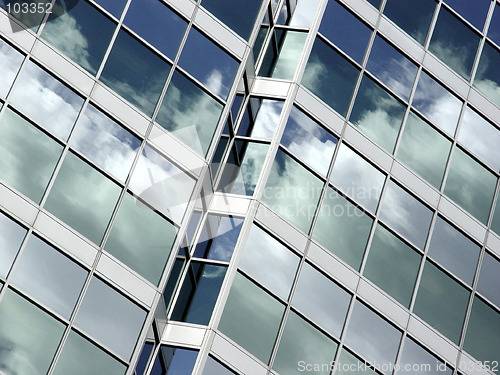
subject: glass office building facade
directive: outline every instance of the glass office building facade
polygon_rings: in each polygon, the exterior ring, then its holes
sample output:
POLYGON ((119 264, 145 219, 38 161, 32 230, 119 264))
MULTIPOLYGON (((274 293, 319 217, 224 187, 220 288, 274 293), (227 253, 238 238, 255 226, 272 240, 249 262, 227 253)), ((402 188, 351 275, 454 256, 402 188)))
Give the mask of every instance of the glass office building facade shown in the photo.
POLYGON ((23 12, 22 1, 0 1, 0 374, 142 375, 315 374, 499 374, 500 368, 500 4, 499 0, 87 0, 39 2, 23 12))

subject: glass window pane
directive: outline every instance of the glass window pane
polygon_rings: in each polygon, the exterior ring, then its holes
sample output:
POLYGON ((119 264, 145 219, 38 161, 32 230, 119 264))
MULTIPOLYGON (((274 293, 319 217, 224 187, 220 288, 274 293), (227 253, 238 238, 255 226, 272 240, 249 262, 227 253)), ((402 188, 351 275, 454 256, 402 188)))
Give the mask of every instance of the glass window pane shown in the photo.
POLYGON ((324 275, 307 263, 304 263, 300 273, 299 279, 295 289, 292 302, 293 306, 310 318, 317 324, 339 339, 346 317, 351 298, 350 294, 324 275))
MULTIPOLYGON (((368 362, 382 364, 395 363, 396 356, 401 337, 401 332, 391 325, 377 314, 360 302, 356 300, 345 337, 345 343, 365 358, 368 362)), ((391 374, 387 370, 386 374, 391 374)))
MULTIPOLYGON (((280 100, 263 99, 254 97, 251 97, 248 103, 245 115, 240 122, 237 135, 254 138, 271 139, 274 135, 276 128, 279 123, 280 118, 284 102, 280 100)), ((235 116, 234 111, 233 114, 235 116)))
POLYGON ((498 196, 497 194, 497 201, 495 211, 492 219, 491 226, 491 230, 492 230, 498 234, 500 235, 500 197, 499 199, 500 192, 498 196))
POLYGON ((308 165, 324 176, 327 174, 335 149, 337 142, 337 138, 300 110, 294 106, 291 112, 284 132, 282 136, 281 143, 292 153, 297 156, 300 160, 308 165))
POLYGON ((375 231, 363 274, 404 306, 409 307, 420 265, 422 256, 379 224, 375 231))
POLYGON ((398 374, 409 374, 419 375, 423 373, 431 375, 450 375, 454 372, 452 369, 446 366, 446 363, 441 361, 409 337, 406 337, 401 356, 399 360, 399 364, 401 368, 401 371, 397 371, 398 374))
POLYGON ((483 29, 487 14, 489 10, 491 2, 490 0, 479 0, 472 2, 465 0, 445 0, 445 2, 464 17, 464 18, 481 31, 484 30, 483 29))
POLYGON ((267 181, 265 190, 262 197, 263 202, 267 204, 270 208, 303 231, 307 233, 310 228, 315 210, 316 210, 323 184, 322 181, 285 153, 283 150, 279 149, 272 167, 272 169, 267 181))
MULTIPOLYGON (((360 374, 375 375, 379 374, 366 365, 364 360, 359 359, 349 352, 344 347, 341 352, 339 357, 337 361, 337 374, 346 373, 356 375, 360 374)), ((368 0, 371 2, 374 0, 368 0)))
POLYGON ((305 364, 327 364, 321 367, 319 371, 314 371, 315 374, 329 375, 331 369, 329 365, 333 360, 338 344, 332 340, 292 311, 289 312, 273 365, 273 369, 275 369, 282 374, 304 374, 305 364))
POLYGON ((295 27, 310 28, 313 22, 316 12, 320 0, 309 0, 305 1, 303 0, 299 0, 293 12, 292 18, 290 22, 290 26, 295 27))
POLYGON ((126 0, 92 0, 95 2, 100 5, 114 16, 119 19, 123 10, 126 0))
POLYGON ((359 72, 358 68, 352 64, 346 59, 318 37, 317 37, 313 46, 302 80, 302 84, 327 104, 342 115, 345 116, 355 87, 359 72), (335 85, 335 90, 332 90, 332 85, 335 85))
POLYGON ((433 213, 432 211, 401 187, 391 180, 388 185, 383 199, 380 211, 380 218, 392 228, 409 240, 419 248, 423 249, 426 241, 433 213))
POLYGON ((404 127, 397 153, 397 158, 430 183, 437 189, 439 189, 443 179, 446 166, 452 143, 451 142, 423 120, 411 111, 404 127))
POLYGON ((285 307, 280 303, 241 274, 237 273, 232 285, 219 325, 219 330, 254 355, 265 363, 268 363, 276 338, 285 307), (248 327, 253 327, 249 331, 248 327))
POLYGON ((201 374, 204 375, 233 375, 236 374, 232 371, 228 369, 221 364, 210 356, 209 356, 206 361, 205 365, 201 374))
POLYGON ((500 62, 500 51, 489 43, 485 43, 482 52, 474 81, 474 86, 489 99, 498 106, 500 106, 500 71, 496 68, 500 62))
POLYGON ((2 345, 0 360, 1 371, 7 374, 35 374, 46 373, 50 365, 65 328, 63 324, 53 318, 11 290, 7 290, 0 303, 0 341, 2 345))
POLYGON ((68 153, 52 187, 44 207, 50 212, 71 226, 96 244, 100 244, 116 203, 120 194, 121 188, 75 155, 68 153))
POLYGON ((107 17, 88 2, 84 0, 74 1, 75 5, 68 10, 66 4, 62 4, 57 1, 43 29, 42 38, 51 44, 90 73, 95 75, 99 68, 110 41, 115 29, 116 24, 107 17))
POLYGON ((110 356, 102 350, 74 331, 71 331, 61 353, 54 370, 53 375, 60 375, 70 374, 75 375, 102 374, 110 375, 124 375, 126 367, 122 364, 110 356))
POLYGON ((0 179, 4 181, 37 203, 40 202, 62 152, 63 147, 36 127, 8 108, 0 121, 0 152, 2 156, 0 160, 0 179))
POLYGON ((94 277, 91 281, 76 316, 75 324, 104 344, 126 359, 130 358, 146 316, 146 312, 141 308, 109 286, 100 280, 94 277))
POLYGON ((100 78, 105 84, 149 116, 151 116, 156 105, 164 85, 165 81, 170 70, 170 64, 165 61, 131 35, 124 30, 120 30, 109 56, 108 57, 100 78))
POLYGON ((376 211, 385 179, 385 175, 344 143, 340 147, 333 169, 330 180, 338 188, 348 196, 365 207, 372 212, 376 211))
POLYGON ((16 83, 13 93, 10 97, 11 103, 39 124, 57 136, 65 140, 67 139, 77 117, 83 103, 83 99, 65 85, 57 80, 51 75, 30 61, 28 61, 16 83))
POLYGON ((122 181, 124 182, 129 172, 141 142, 138 138, 107 116, 93 105, 89 105, 82 116, 81 116, 71 139, 71 145, 91 160, 99 165, 122 181))
POLYGON ((0 0, 0 7, 7 11, 12 17, 16 19, 24 25, 24 27, 19 25, 18 23, 10 23, 10 30, 13 32, 17 32, 22 30, 31 29, 32 33, 36 33, 45 15, 45 12, 31 12, 27 9, 23 7, 19 8, 13 7, 12 5, 18 3, 22 4, 25 3, 29 4, 33 3, 37 4, 40 3, 45 7, 51 1, 47 0, 32 0, 28 1, 10 0, 0 0), (11 8, 7 8, 6 4, 11 6, 11 8), (28 11, 23 11, 25 9, 28 11))
POLYGON ((452 199, 484 224, 487 222, 495 191, 497 179, 493 174, 479 164, 462 150, 456 147, 453 152, 445 187, 444 192, 448 197, 452 199))
POLYGON ((12 47, 6 43, 2 40, 0 40, 0 70, 2 73, 0 76, 0 96, 6 97, 21 65, 24 58, 24 56, 12 47))
POLYGON ((239 262, 239 268, 283 299, 287 300, 295 277, 300 259, 286 247, 260 228, 254 225, 251 230, 239 262))
POLYGON ((351 203, 333 189, 328 188, 319 212, 312 238, 325 247, 356 270, 359 270, 373 221, 369 216, 365 214, 362 210, 351 203))
POLYGON ((156 120, 159 124, 201 155, 206 155, 212 141, 212 138, 224 106, 182 74, 176 71, 173 76, 166 93, 161 106, 156 120))
POLYGON ((163 218, 140 201, 129 194, 125 194, 105 246, 105 250, 153 283, 158 283, 170 254, 172 246, 176 237, 177 230, 175 226, 163 218))
POLYGON ((469 291, 463 287, 430 262, 426 261, 416 299, 413 311, 436 329, 455 343, 459 342, 467 308, 469 299, 469 291))
POLYGON ((275 34, 280 36, 278 42, 278 52, 271 52, 275 50, 274 41, 272 40, 268 47, 266 54, 273 53, 274 61, 269 71, 263 72, 263 75, 277 79, 292 80, 294 76, 297 66, 301 57, 303 48, 307 37, 307 33, 302 31, 293 31, 276 29, 275 34))
POLYGON ((405 106, 393 96, 372 79, 365 75, 362 80, 349 120, 366 135, 377 143, 389 153, 393 152, 395 144, 404 115, 405 111, 405 106))
POLYGON ((500 45, 500 4, 497 3, 494 8, 494 11, 489 25, 488 32, 487 36, 492 40, 498 45, 500 45))
POLYGON ((428 251, 428 255, 459 277, 468 284, 472 285, 479 257, 480 247, 442 218, 438 217, 436 221, 428 251))
POLYGON ((487 252, 485 252, 482 262, 477 287, 477 291, 494 303, 500 308, 500 289, 498 286, 499 277, 500 273, 500 261, 487 252))
POLYGON ((179 348, 162 345, 158 355, 162 360, 155 360, 155 365, 150 374, 151 375, 172 375, 191 374, 195 364, 198 355, 198 351, 189 349, 179 348))
POLYGON ((27 230, 11 219, 0 212, 0 277, 6 278, 7 275, 20 247, 23 240, 27 232, 27 230))

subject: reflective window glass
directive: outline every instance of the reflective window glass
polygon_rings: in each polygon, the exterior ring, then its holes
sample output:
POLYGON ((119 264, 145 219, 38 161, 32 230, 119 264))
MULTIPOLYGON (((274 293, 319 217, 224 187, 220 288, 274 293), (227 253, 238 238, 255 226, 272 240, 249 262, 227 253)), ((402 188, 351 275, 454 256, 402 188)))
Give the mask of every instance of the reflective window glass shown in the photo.
POLYGON ((317 37, 313 46, 302 80, 302 84, 327 104, 342 115, 346 114, 359 73, 359 69, 352 64, 321 39, 317 37), (335 85, 336 90, 332 90, 332 85, 335 85))
POLYGON ((298 0, 295 8, 290 22, 290 26, 295 27, 310 28, 313 22, 316 12, 320 0, 298 0))
POLYGON ((384 10, 384 14, 388 17, 411 36, 417 40, 420 44, 424 44, 436 5, 436 0, 406 0, 403 2, 399 0, 388 0, 385 5, 384 10))
POLYGON ((135 374, 140 375, 144 375, 144 374, 152 353, 155 348, 155 346, 153 342, 146 341, 143 347, 139 358, 138 359, 135 370, 135 374))
POLYGON ((444 267, 459 277, 468 284, 472 285, 479 257, 480 247, 450 224, 442 218, 437 217, 428 251, 429 256, 438 262, 444 267))
POLYGON ((12 47, 0 39, 0 70, 2 73, 0 76, 0 96, 5 97, 9 91, 12 84, 22 63, 24 56, 12 47))
POLYGON ((498 106, 500 106, 500 72, 496 68, 500 62, 500 51, 491 44, 485 42, 482 52, 476 74, 474 81, 474 86, 489 99, 498 106))
MULTIPOLYGON (((348 352, 344 346, 337 361, 338 367, 337 373, 345 372, 349 374, 358 375, 364 374, 371 375, 377 375, 379 374, 367 365, 364 365, 365 361, 359 359, 349 352, 348 352)), ((368 1, 373 2, 373 0, 368 1)))
POLYGON ((479 43, 480 37, 469 27, 448 10, 444 7, 441 7, 436 24, 434 29, 429 47, 429 50, 464 78, 469 79, 479 43))
POLYGON ((102 350, 79 334, 72 330, 69 335, 54 369, 53 375, 63 375, 67 374, 78 375, 96 374, 117 375, 123 375, 126 369, 125 365, 117 361, 102 350))
POLYGON ((100 5, 114 16, 119 19, 123 10, 126 0, 92 0, 95 2, 100 5))
POLYGON ((151 116, 156 105, 164 85, 165 81, 170 70, 170 65, 126 31, 120 30, 105 64, 100 79, 113 90, 149 116, 151 116))
POLYGON ((355 269, 359 270, 373 220, 360 209, 351 203, 333 189, 328 188, 320 209, 315 227, 313 233, 313 239, 325 247, 330 251, 355 269))
POLYGON ((251 230, 239 262, 239 268, 283 299, 287 300, 296 274, 300 258, 290 251, 290 250, 260 228, 254 225, 251 230))
POLYGON ((492 40, 498 45, 500 45, 500 4, 497 3, 494 8, 494 11, 489 25, 488 32, 487 36, 492 40))
POLYGON ((285 309, 283 305, 241 274, 237 273, 228 296, 221 318, 219 325, 219 330, 265 363, 268 363, 280 325, 281 320, 285 309))
POLYGON ((421 261, 421 255, 406 244, 383 227, 378 225, 374 234, 363 273, 368 278, 403 305, 409 307, 421 261))
POLYGON ((455 343, 459 342, 469 300, 469 291, 459 284, 430 262, 426 261, 418 290, 416 299, 413 311, 432 326, 455 343))
MULTIPOLYGON (((328 364, 333 361, 338 344, 332 340, 292 311, 288 315, 275 358, 272 367, 282 374, 303 374, 304 370, 301 368, 301 364, 328 364)), ((318 371, 314 371, 315 374, 319 374, 326 375, 330 374, 330 366, 324 366, 318 371)))
POLYGON ((191 374, 195 364, 198 354, 197 350, 188 349, 173 347, 162 345, 161 347, 150 375, 172 375, 191 374))
POLYGON ((409 337, 406 337, 399 362, 402 371, 397 371, 398 374, 411 374, 418 375, 424 373, 431 375, 450 375, 453 373, 452 369, 446 366, 445 362, 441 361, 409 337))
POLYGON ((138 337, 141 330, 147 313, 127 298, 100 280, 94 277, 91 281, 76 315, 75 324, 123 357, 129 359, 135 346, 138 337))
MULTIPOLYGON (((352 313, 345 337, 345 343, 361 355, 368 361, 372 363, 384 364, 395 363, 396 356, 401 337, 401 332, 394 327, 362 303, 356 300, 352 313), (381 340, 382 336, 385 339, 381 340)), ((384 373, 390 374, 389 369, 384 373)))
POLYGON ((285 146, 290 152, 297 156, 300 160, 308 165, 324 176, 327 174, 335 149, 337 142, 337 138, 300 110, 295 105, 292 109, 281 140, 281 144, 285 146))
POLYGON ((405 106, 391 94, 381 87, 377 82, 365 75, 362 80, 350 117, 350 121, 365 134, 377 143, 389 153, 393 152, 395 144, 404 115, 405 110, 405 106))
POLYGON ((120 194, 121 188, 75 155, 68 153, 52 187, 44 207, 50 212, 71 226, 96 244, 100 244, 116 203, 120 194))
POLYGON ((221 364, 210 356, 209 356, 206 361, 205 365, 201 374, 204 375, 233 375, 236 374, 232 371, 228 369, 221 364))
POLYGON ((2 156, 0 160, 0 179, 13 187, 37 203, 40 202, 62 152, 63 147, 36 127, 8 108, 0 120, 0 152, 2 156))
POLYGON ((158 283, 170 254, 177 230, 174 225, 163 218, 139 200, 129 194, 125 194, 105 246, 108 252, 153 283, 158 283))
POLYGON ((255 138, 271 139, 273 136, 279 122, 284 102, 280 100, 263 99, 254 97, 251 97, 244 115, 241 120, 238 130, 237 135, 255 138))
POLYGON ((491 230, 495 231, 496 233, 500 235, 500 200, 497 195, 497 199, 496 208, 492 219, 491 226, 491 230))
POLYGON ((292 305, 314 321, 318 325, 325 329, 333 335, 339 338, 342 330, 351 298, 350 294, 324 275, 307 263, 304 263, 293 296, 292 305))
POLYGON ((0 370, 6 374, 35 374, 46 373, 50 365, 64 331, 65 326, 11 290, 7 290, 2 299, 0 305, 0 341, 1 345, 0 354, 0 370))
POLYGON ((404 99, 408 100, 413 84, 418 67, 384 39, 377 35, 372 46, 366 68, 387 86, 404 99))
POLYGON ((487 14, 489 10, 491 2, 490 0, 479 0, 472 2, 465 0, 445 0, 445 2, 464 17, 468 21, 480 31, 484 30, 483 29, 487 14))
POLYGON ((263 202, 267 204, 274 211, 306 233, 309 231, 312 221, 320 196, 323 182, 282 150, 278 149, 262 198, 263 202))
POLYGON ((439 189, 443 179, 446 166, 452 143, 431 126, 422 119, 412 112, 410 112, 407 118, 400 141, 397 152, 397 158, 430 183, 437 189, 439 189))
POLYGON ((84 0, 74 1, 75 5, 68 10, 64 4, 56 2, 52 11, 43 29, 42 38, 51 44, 90 73, 95 75, 99 68, 110 41, 115 29, 116 24, 96 8, 88 2, 84 0))
POLYGON ((18 224, 0 212, 0 277, 6 278, 8 272, 15 258, 27 231, 18 224))
POLYGON ((201 155, 206 155, 210 145, 224 105, 222 105, 188 78, 176 71, 173 76, 166 93, 156 119, 159 124, 201 155))
POLYGON ((496 258, 492 256, 489 252, 485 252, 482 261, 477 287, 477 291, 494 303, 500 308, 500 288, 498 287, 500 271, 500 261, 496 258))
POLYGON ((419 248, 423 249, 426 241, 433 213, 432 211, 401 187, 391 180, 388 185, 383 199, 380 211, 380 218, 392 228, 409 240, 419 248))
POLYGON ((333 169, 330 180, 332 183, 348 196, 365 207, 372 212, 376 211, 385 179, 385 175, 344 143, 340 147, 333 169))
POLYGON ((328 2, 320 25, 319 32, 348 54, 359 63, 362 63, 365 52, 372 30, 339 3, 334 0, 328 2))
POLYGON ((83 103, 83 99, 65 85, 57 80, 51 75, 30 61, 26 65, 17 81, 13 92, 10 98, 11 103, 39 124, 57 136, 65 140, 67 139, 77 117, 83 103))
POLYGON ((487 222, 495 191, 497 179, 494 175, 459 148, 454 148, 445 187, 444 193, 484 224, 487 222))
POLYGON ((174 59, 187 26, 187 22, 160 1, 156 0, 133 0, 130 4, 125 18, 124 23, 139 35, 167 56, 173 60, 174 59))
POLYGON ((40 3, 44 6, 50 2, 47 0, 38 0, 34 1, 32 0, 24 2, 17 0, 0 0, 0 7, 5 10, 15 19, 21 22, 25 27, 21 26, 16 23, 10 23, 10 30, 8 31, 17 32, 29 28, 34 33, 36 33, 46 13, 44 12, 30 12, 28 8, 27 11, 22 11, 27 8, 22 7, 17 10, 11 5, 18 3, 22 4, 25 3, 29 4, 33 3, 37 4, 40 3), (5 4, 10 4, 12 8, 7 8, 5 4))
POLYGON ((413 100, 413 106, 436 126, 451 136, 454 136, 455 131, 462 106, 462 102, 445 88, 426 73, 422 71, 413 100))
POLYGON ((89 105, 79 120, 71 139, 71 145, 91 160, 99 165, 122 181, 124 182, 129 172, 141 142, 138 138, 107 116, 93 105, 89 105))

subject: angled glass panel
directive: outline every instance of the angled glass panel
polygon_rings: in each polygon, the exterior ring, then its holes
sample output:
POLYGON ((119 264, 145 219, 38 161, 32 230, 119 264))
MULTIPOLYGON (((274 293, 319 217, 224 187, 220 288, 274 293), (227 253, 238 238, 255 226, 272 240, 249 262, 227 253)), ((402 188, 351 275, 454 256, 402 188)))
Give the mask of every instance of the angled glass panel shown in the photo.
POLYGON ((363 273, 368 278, 394 298, 404 306, 409 307, 420 265, 422 256, 382 226, 378 225, 375 231, 363 273))
POLYGON ((428 261, 426 261, 418 290, 416 299, 413 311, 429 324, 455 343, 459 342, 461 334, 469 299, 470 292, 447 275, 437 267, 428 261))
POLYGON ((388 0, 384 8, 384 14, 416 40, 423 45, 425 42, 428 31, 434 12, 436 5, 436 0, 406 0, 403 2, 399 0, 388 0))
POLYGON ((380 218, 392 228, 409 240, 419 248, 423 249, 426 241, 433 213, 432 211, 404 189, 391 180, 388 184, 382 203, 380 211, 380 218))
POLYGON ((251 230, 239 262, 239 268, 241 269, 251 277, 276 294, 284 300, 288 299, 292 285, 299 263, 299 257, 292 252, 265 231, 254 225, 251 230))
MULTIPOLYGON (((401 338, 401 332, 378 315, 361 302, 356 300, 345 336, 345 343, 365 358, 368 362, 382 364, 395 363, 396 356, 401 338), (380 340, 383 336, 384 340, 380 340)), ((390 374, 389 369, 384 373, 390 374)))
POLYGON ((331 176, 330 181, 333 184, 348 196, 365 207, 372 212, 376 211, 385 179, 385 175, 362 157, 345 144, 342 144, 337 155, 331 176))
POLYGON ((294 292, 292 301, 292 305, 311 319, 317 324, 339 339, 340 337, 351 298, 350 294, 339 286, 308 263, 304 263, 300 273, 299 279, 294 292))
POLYGON ((68 87, 56 79, 51 75, 30 61, 25 66, 20 76, 17 81, 13 92, 10 98, 11 103, 32 119, 52 133, 66 141, 77 117, 84 100, 68 87))
POLYGON ((96 244, 100 244, 109 221, 121 191, 120 187, 72 153, 68 153, 52 187, 44 208, 78 231, 96 244))
POLYGON ((321 192, 323 182, 282 150, 279 148, 274 162, 262 197, 262 201, 267 204, 270 208, 303 231, 307 233, 310 228, 314 214, 316 210, 321 192))
POLYGON ((395 144, 404 115, 405 110, 405 106, 391 94, 381 87, 377 82, 365 75, 362 80, 349 120, 366 135, 377 143, 389 153, 393 152, 395 144))
POLYGON ((101 75, 100 80, 117 93, 149 116, 151 116, 156 105, 171 67, 169 63, 165 61, 144 45, 130 34, 122 29, 117 36, 112 49, 107 59, 101 75))
MULTIPOLYGON (((282 374, 304 374, 304 369, 300 367, 306 364, 329 364, 333 361, 338 344, 307 322, 294 312, 290 311, 288 315, 273 364, 273 368, 282 374)), ((331 371, 328 365, 313 373, 317 374, 328 375, 331 371)))
POLYGON ((500 235, 500 205, 498 195, 497 196, 497 201, 495 211, 492 219, 491 226, 491 230, 495 231, 496 233, 500 235))
POLYGON ((497 179, 494 175, 459 148, 455 148, 453 152, 445 187, 444 193, 484 224, 487 222, 489 215, 495 191, 497 179))
POLYGON ((446 138, 422 119, 412 112, 410 112, 406 121, 396 155, 398 159, 430 183, 437 189, 439 189, 443 179, 446 166, 452 143, 446 138))
POLYGON ((408 100, 414 81, 417 70, 417 66, 384 39, 377 35, 372 46, 366 68, 388 87, 405 100, 408 100))
POLYGON ((181 41, 187 27, 187 22, 163 3, 157 0, 133 0, 130 4, 123 24, 125 24, 164 54, 173 60, 175 57, 181 41))
MULTIPOLYGON (((24 25, 24 27, 10 22, 10 28, 9 32, 13 32, 24 31, 29 28, 34 33, 36 33, 40 25, 46 14, 46 10, 51 1, 47 0, 31 0, 27 1, 17 0, 0 0, 0 7, 24 25), (40 12, 37 7, 31 8, 31 4, 43 6, 42 10, 40 12), (14 6, 16 3, 22 6, 18 8, 14 6)), ((71 0, 67 0, 69 4, 71 0)))
POLYGON ((490 23, 488 30, 487 36, 492 40, 498 45, 500 46, 500 4, 497 3, 494 8, 494 10, 490 23))
POLYGON ((294 27, 307 28, 311 28, 320 0, 310 0, 306 1, 302 0, 298 0, 292 16, 290 22, 290 26, 294 27))
POLYGON ((23 240, 27 232, 27 230, 11 219, 0 212, 0 277, 6 278, 10 268, 15 258, 23 240))
POLYGON ((359 69, 350 62, 326 43, 321 38, 317 37, 313 46, 302 80, 302 84, 314 94, 342 115, 345 117, 359 73, 359 69), (331 90, 334 85, 335 89, 331 90))
POLYGON ((0 96, 6 97, 21 65, 24 58, 24 56, 15 49, 8 44, 2 40, 0 40, 0 70, 2 73, 0 76, 0 96))
POLYGON ((62 146, 23 118, 8 108, 0 120, 0 152, 2 156, 0 160, 0 179, 18 190, 36 203, 40 202, 63 150, 62 146))
POLYGON ((51 13, 42 31, 41 37, 51 44, 90 73, 94 75, 97 73, 112 36, 117 24, 112 21, 100 11, 85 0, 74 1, 75 5, 68 10, 65 3, 61 3, 62 0, 57 0, 51 13))
POLYGON ((101 6, 109 12, 114 16, 119 19, 124 7, 126 0, 94 0, 94 3, 95 2, 101 6))
POLYGON ((187 349, 162 345, 161 347, 150 375, 172 375, 191 374, 195 364, 198 354, 198 350, 187 349))
POLYGON ((483 295, 500 308, 500 289, 498 286, 500 271, 500 261, 496 258, 492 256, 489 252, 485 252, 482 262, 477 287, 477 291, 483 295))
POLYGON ((284 102, 280 100, 262 99, 261 98, 251 97, 246 110, 245 114, 240 122, 237 135, 254 138, 271 139, 274 134, 280 118, 284 102))
POLYGON ((141 141, 131 133, 94 106, 90 104, 80 118, 71 139, 71 146, 79 151, 84 155, 123 182, 125 181, 141 143, 141 141))
POLYGON ((193 82, 178 71, 176 71, 173 76, 166 93, 159 111, 156 121, 164 128, 170 132, 202 156, 206 155, 210 145, 223 108, 223 105, 217 101, 193 82))
POLYGON ((146 312, 134 303, 100 280, 94 277, 91 281, 76 315, 75 324, 104 344, 108 346, 117 353, 128 360, 130 357, 134 348, 146 316, 146 312))
POLYGON ((422 70, 419 80, 416 91, 414 96, 412 105, 435 125, 453 138, 462 106, 462 102, 444 87, 422 70))
POLYGON ((490 7, 491 1, 489 0, 479 0, 472 2, 465 0, 444 0, 449 5, 480 31, 482 31, 484 26, 485 21, 490 7))
POLYGON ((452 369, 446 366, 446 363, 440 360, 421 346, 411 338, 407 336, 404 342, 401 356, 399 360, 399 364, 401 368, 401 371, 397 371, 398 374, 419 375, 423 373, 431 375, 450 375, 454 372, 452 369))
POLYGON ((245 277, 239 273, 237 273, 228 296, 221 318, 218 329, 224 334, 265 363, 269 362, 271 352, 275 342, 285 308, 281 303, 245 277), (248 327, 253 327, 249 331, 248 327))
POLYGON ((201 374, 204 375, 235 375, 235 373, 227 368, 217 361, 210 356, 209 356, 206 361, 205 365, 201 374))
POLYGON ((500 62, 500 51, 491 44, 487 42, 484 45, 474 81, 474 86, 497 106, 500 106, 500 72, 496 68, 500 62))
POLYGON ((467 80, 469 79, 479 43, 480 37, 468 26, 459 19, 445 7, 441 7, 436 24, 434 29, 429 47, 429 50, 455 71, 467 80))
POLYGON ((328 188, 320 209, 313 233, 313 239, 325 247, 356 270, 359 270, 373 221, 363 210, 352 204, 332 188, 328 188))
POLYGON ((158 283, 170 254, 177 231, 175 226, 159 215, 139 200, 129 194, 125 194, 105 246, 105 250, 153 283, 158 283))
POLYGON ((299 109, 294 106, 291 111, 285 130, 282 136, 281 143, 284 146, 299 159, 314 169, 322 175, 326 177, 334 152, 338 139, 299 109))
POLYGON ((428 251, 429 256, 441 264, 445 268, 452 272, 468 284, 472 286, 480 251, 480 247, 450 224, 442 218, 437 217, 428 251))
POLYGON ((64 331, 65 326, 11 290, 7 290, 0 303, 0 337, 0 370, 6 374, 45 374, 48 370, 64 331))
POLYGON ((368 42, 371 35, 371 29, 338 2, 334 0, 328 2, 320 25, 319 32, 348 54, 361 65, 368 42))

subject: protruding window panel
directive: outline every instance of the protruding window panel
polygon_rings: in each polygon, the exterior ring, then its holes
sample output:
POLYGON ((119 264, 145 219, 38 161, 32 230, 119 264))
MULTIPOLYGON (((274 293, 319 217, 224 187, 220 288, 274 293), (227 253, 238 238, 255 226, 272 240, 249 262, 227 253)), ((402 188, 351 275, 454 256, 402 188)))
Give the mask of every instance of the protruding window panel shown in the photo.
MULTIPOLYGON (((256 97, 250 97, 247 107, 238 127, 237 135, 247 137, 271 140, 279 123, 280 118, 284 103, 282 100, 278 100, 264 99, 256 97)), ((234 107, 233 112, 234 119, 239 111, 234 107)), ((237 95, 234 103, 233 101, 233 108, 238 98, 237 95)))
POLYGON ((209 259, 228 262, 230 261, 240 233, 243 222, 243 219, 236 218, 232 217, 209 214, 206 219, 204 227, 201 233, 197 244, 193 254, 194 257, 209 259))
POLYGON ((159 351, 152 370, 150 374, 153 375, 164 375, 191 374, 197 359, 198 354, 198 350, 162 345, 159 351))

